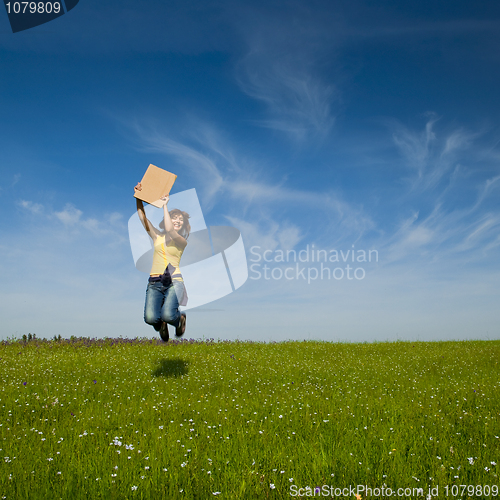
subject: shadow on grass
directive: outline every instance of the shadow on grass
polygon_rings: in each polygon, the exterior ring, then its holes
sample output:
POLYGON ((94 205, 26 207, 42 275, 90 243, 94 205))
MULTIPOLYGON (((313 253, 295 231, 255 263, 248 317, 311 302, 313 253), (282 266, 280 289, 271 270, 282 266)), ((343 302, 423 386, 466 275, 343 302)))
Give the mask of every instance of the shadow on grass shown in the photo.
POLYGON ((161 359, 153 370, 152 375, 156 377, 177 377, 188 374, 188 362, 182 359, 161 359))

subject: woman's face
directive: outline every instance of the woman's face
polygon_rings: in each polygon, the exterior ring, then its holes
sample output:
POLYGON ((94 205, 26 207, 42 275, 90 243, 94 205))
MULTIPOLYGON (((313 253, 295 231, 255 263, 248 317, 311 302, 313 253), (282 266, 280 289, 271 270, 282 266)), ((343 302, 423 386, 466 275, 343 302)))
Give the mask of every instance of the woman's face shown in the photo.
POLYGON ((183 225, 184 221, 184 219, 182 215, 180 214, 176 214, 171 218, 174 228, 175 231, 177 231, 181 229, 183 225))

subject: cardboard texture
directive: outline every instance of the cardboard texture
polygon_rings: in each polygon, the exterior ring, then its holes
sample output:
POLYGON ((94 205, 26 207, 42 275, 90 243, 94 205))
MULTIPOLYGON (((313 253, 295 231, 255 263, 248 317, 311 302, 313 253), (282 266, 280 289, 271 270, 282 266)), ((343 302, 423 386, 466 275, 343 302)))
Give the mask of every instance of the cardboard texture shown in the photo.
POLYGON ((176 175, 150 164, 141 181, 142 190, 135 193, 134 196, 139 199, 159 208, 162 206, 162 202, 160 198, 169 194, 172 187, 178 175, 176 175))

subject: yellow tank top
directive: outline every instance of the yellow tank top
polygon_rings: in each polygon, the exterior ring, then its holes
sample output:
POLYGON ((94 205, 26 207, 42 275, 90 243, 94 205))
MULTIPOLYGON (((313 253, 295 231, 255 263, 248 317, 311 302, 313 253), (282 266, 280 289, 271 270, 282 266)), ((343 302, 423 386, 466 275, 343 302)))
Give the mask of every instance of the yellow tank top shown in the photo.
MULTIPOLYGON (((171 264, 175 269, 172 275, 180 274, 180 270, 179 266, 183 251, 176 246, 173 240, 171 240, 165 245, 165 235, 157 237, 154 243, 154 247, 153 262, 150 275, 159 275, 163 274, 168 264, 171 264)), ((177 277, 173 277, 172 280, 183 281, 182 276, 177 277)))

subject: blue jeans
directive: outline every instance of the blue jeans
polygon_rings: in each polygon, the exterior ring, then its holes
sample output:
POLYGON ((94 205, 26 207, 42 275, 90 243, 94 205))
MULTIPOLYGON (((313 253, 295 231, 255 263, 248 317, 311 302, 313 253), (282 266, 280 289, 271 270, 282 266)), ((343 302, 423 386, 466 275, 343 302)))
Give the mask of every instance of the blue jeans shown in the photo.
POLYGON ((169 286, 165 286, 159 281, 155 282, 149 282, 146 293, 146 298, 144 316, 145 323, 152 325, 157 332, 160 329, 161 323, 165 322, 172 325, 177 328, 179 325, 180 319, 179 302, 183 295, 184 291, 184 286, 183 282, 177 281, 173 281, 169 286))

